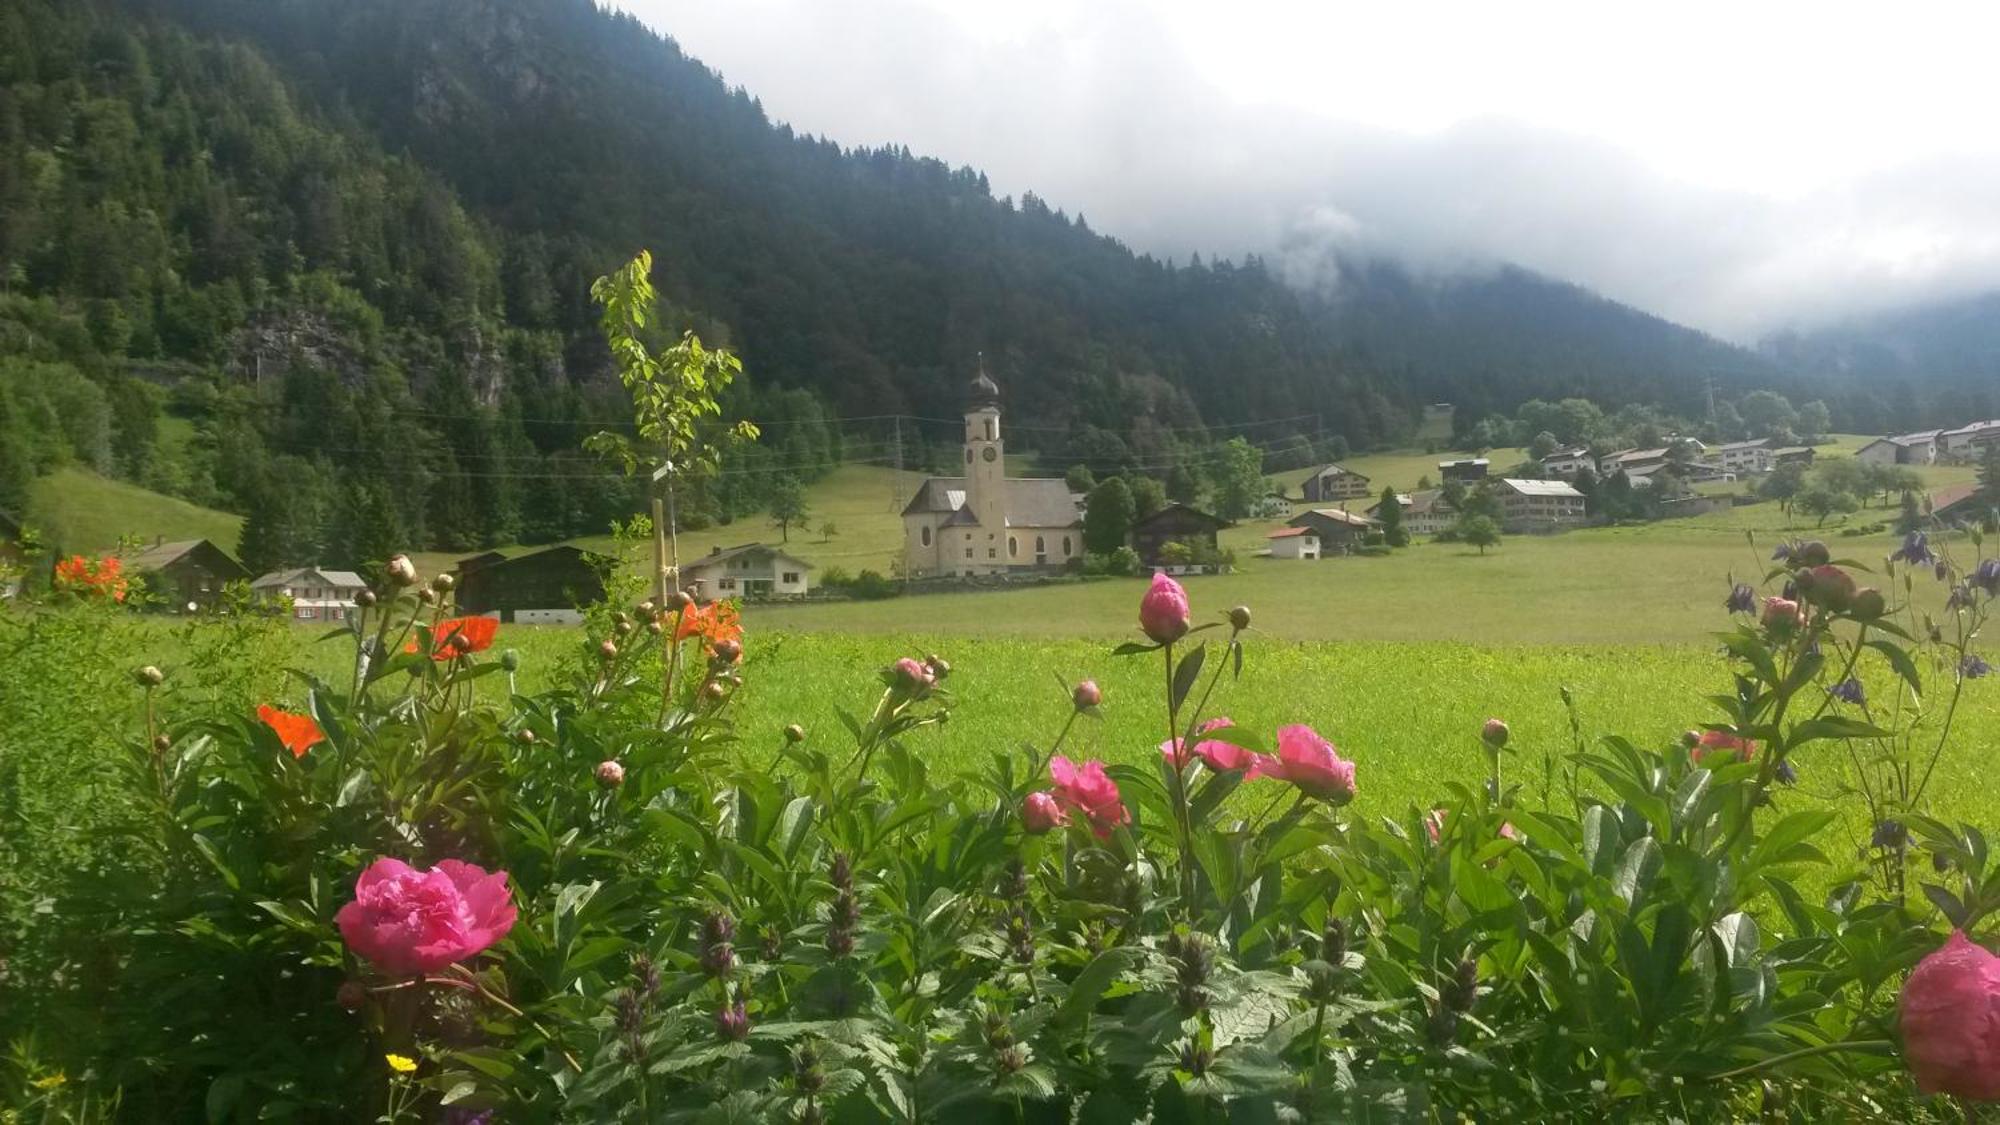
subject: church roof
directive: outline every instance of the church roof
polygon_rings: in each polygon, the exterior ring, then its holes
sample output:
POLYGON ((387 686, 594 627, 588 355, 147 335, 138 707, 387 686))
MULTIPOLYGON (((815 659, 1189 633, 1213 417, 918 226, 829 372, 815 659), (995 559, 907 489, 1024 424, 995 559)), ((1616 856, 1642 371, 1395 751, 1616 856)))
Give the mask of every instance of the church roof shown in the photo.
POLYGON ((968 387, 968 404, 974 407, 997 406, 1001 394, 997 385, 982 369, 968 387))
MULTIPOLYGON (((1004 481, 1006 492, 1005 513, 1006 525, 1012 527, 1069 527, 1080 522, 1079 510, 1064 479, 1059 478, 1011 478, 1004 481)), ((967 505, 969 494, 965 477, 933 477, 926 479, 903 511, 904 515, 924 513, 951 513, 946 525, 977 525, 978 520, 967 505)))

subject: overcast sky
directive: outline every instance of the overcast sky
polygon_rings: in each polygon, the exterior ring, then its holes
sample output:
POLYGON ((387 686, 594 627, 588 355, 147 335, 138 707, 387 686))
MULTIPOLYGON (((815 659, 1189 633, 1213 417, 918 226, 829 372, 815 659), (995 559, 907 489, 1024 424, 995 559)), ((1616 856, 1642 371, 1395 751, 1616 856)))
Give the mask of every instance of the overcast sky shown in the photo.
POLYGON ((1387 253, 1436 272, 1513 261, 1730 338, 2000 285, 2000 5, 1677 2, 1673 4, 1258 0, 614 0, 759 97, 772 117, 850 145, 896 144, 988 172, 996 194, 1034 193, 1139 249, 1167 255, 1265 253, 1304 280, 1324 280, 1327 247, 1387 253))

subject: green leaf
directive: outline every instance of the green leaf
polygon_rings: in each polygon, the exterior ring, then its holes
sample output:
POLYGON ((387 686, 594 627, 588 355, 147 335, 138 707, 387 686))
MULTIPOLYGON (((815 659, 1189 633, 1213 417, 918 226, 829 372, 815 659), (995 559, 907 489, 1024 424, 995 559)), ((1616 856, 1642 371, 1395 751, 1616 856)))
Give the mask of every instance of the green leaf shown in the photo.
POLYGON ((1673 827, 1682 828, 1697 809, 1708 790, 1712 775, 1706 768, 1696 768, 1686 776, 1676 789, 1670 806, 1673 827))
POLYGON ((1138 963, 1141 951, 1131 946, 1118 946, 1100 953, 1087 964, 1072 983, 1069 992, 1052 1021, 1059 1025, 1080 1024, 1120 975, 1128 971, 1138 963))
POLYGON ((1816 809, 1792 813, 1781 819, 1757 841, 1748 858, 1746 869, 1754 868, 1776 862, 1792 862, 1783 858, 1792 852, 1794 846, 1812 838, 1835 819, 1836 814, 1832 810, 1816 809))
POLYGON ((1926 896, 1955 928, 1963 928, 1967 913, 1966 907, 1956 895, 1940 885, 1924 883, 1922 888, 1926 896))
POLYGON ((1922 690, 1919 673, 1916 664, 1904 648, 1889 641, 1881 639, 1867 641, 1868 646, 1883 654, 1897 674, 1909 685, 1912 690, 1920 695, 1922 690))
POLYGON ((1894 733, 1872 725, 1839 715, 1828 715, 1804 722, 1791 728, 1787 744, 1794 748, 1810 741, 1826 739, 1838 740, 1860 738, 1890 738, 1894 733))
POLYGON ((1157 651, 1161 646, 1153 644, 1134 642, 1128 642, 1118 645, 1112 652, 1113 656, 1130 656, 1157 651))
POLYGON ((1653 836, 1643 836, 1629 846, 1621 857, 1613 879, 1613 892, 1629 906, 1635 906, 1663 864, 1663 856, 1659 843, 1653 836))
POLYGON ((1204 641, 1181 659, 1173 675, 1170 707, 1177 712, 1185 701, 1198 677, 1205 662, 1207 648, 1204 641))

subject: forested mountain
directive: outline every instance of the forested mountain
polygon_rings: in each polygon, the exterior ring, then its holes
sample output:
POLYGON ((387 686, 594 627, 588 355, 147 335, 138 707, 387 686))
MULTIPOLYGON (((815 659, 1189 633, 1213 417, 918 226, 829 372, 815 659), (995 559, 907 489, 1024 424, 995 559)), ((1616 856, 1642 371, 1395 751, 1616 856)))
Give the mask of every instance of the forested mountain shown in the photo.
POLYGON ((1879 419, 1878 429, 1898 432, 2000 417, 2000 292, 1858 317, 1813 331, 1784 333, 1766 340, 1760 349, 1775 362, 1797 370, 1818 373, 1833 391, 1830 396, 1848 416, 1879 419))
MULTIPOLYGON (((633 20, 578 0, 0 0, 0 508, 15 502, 24 475, 65 455, 254 518, 259 559, 363 559, 390 542, 452 548, 597 531, 635 496, 577 451, 581 436, 623 412, 597 336, 587 284, 643 246, 653 249, 672 317, 743 353, 748 375, 729 410, 772 425, 694 511, 717 519, 753 509, 778 475, 812 475, 842 453, 886 456, 886 429, 828 418, 904 414, 950 419, 978 353, 1006 389, 1014 430, 1064 460, 1158 468, 1200 457, 1206 427, 1252 430, 1257 442, 1377 444, 1408 435, 1421 402, 1452 399, 1469 415, 1582 393, 1608 406, 1646 400, 1688 411, 1709 377, 1726 387, 1784 384, 1763 360, 1698 334, 1520 270, 1434 283, 1382 264, 1352 266, 1328 293, 1296 291, 1259 260, 1171 263, 1137 254, 1036 198, 995 199, 982 175, 895 149, 854 151, 771 124, 756 101, 633 20)), ((903 432, 912 461, 925 459, 921 425, 903 432)))

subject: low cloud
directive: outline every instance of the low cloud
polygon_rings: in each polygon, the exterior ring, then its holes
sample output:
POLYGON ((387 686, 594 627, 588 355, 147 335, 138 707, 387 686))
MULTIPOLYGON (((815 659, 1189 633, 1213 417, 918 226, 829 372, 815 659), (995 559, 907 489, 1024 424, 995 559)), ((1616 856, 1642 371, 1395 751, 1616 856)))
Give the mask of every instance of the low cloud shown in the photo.
POLYGON ((1466 119, 1434 132, 1395 131, 1282 106, 1236 102, 1201 79, 1182 42, 1143 7, 1113 0, 1065 10, 1057 23, 977 30, 918 0, 739 0, 726 6, 682 0, 622 0, 624 6, 760 97, 772 117, 853 146, 893 143, 987 172, 997 194, 1033 193, 1139 250, 1165 256, 1262 254, 1304 284, 1333 282, 1329 255, 1388 256, 1424 272, 1457 273, 1512 262, 1734 340, 1876 310, 2000 287, 2000 154, 1965 152, 1871 171, 1785 197, 1684 181, 1605 140, 1498 117, 1466 119))

